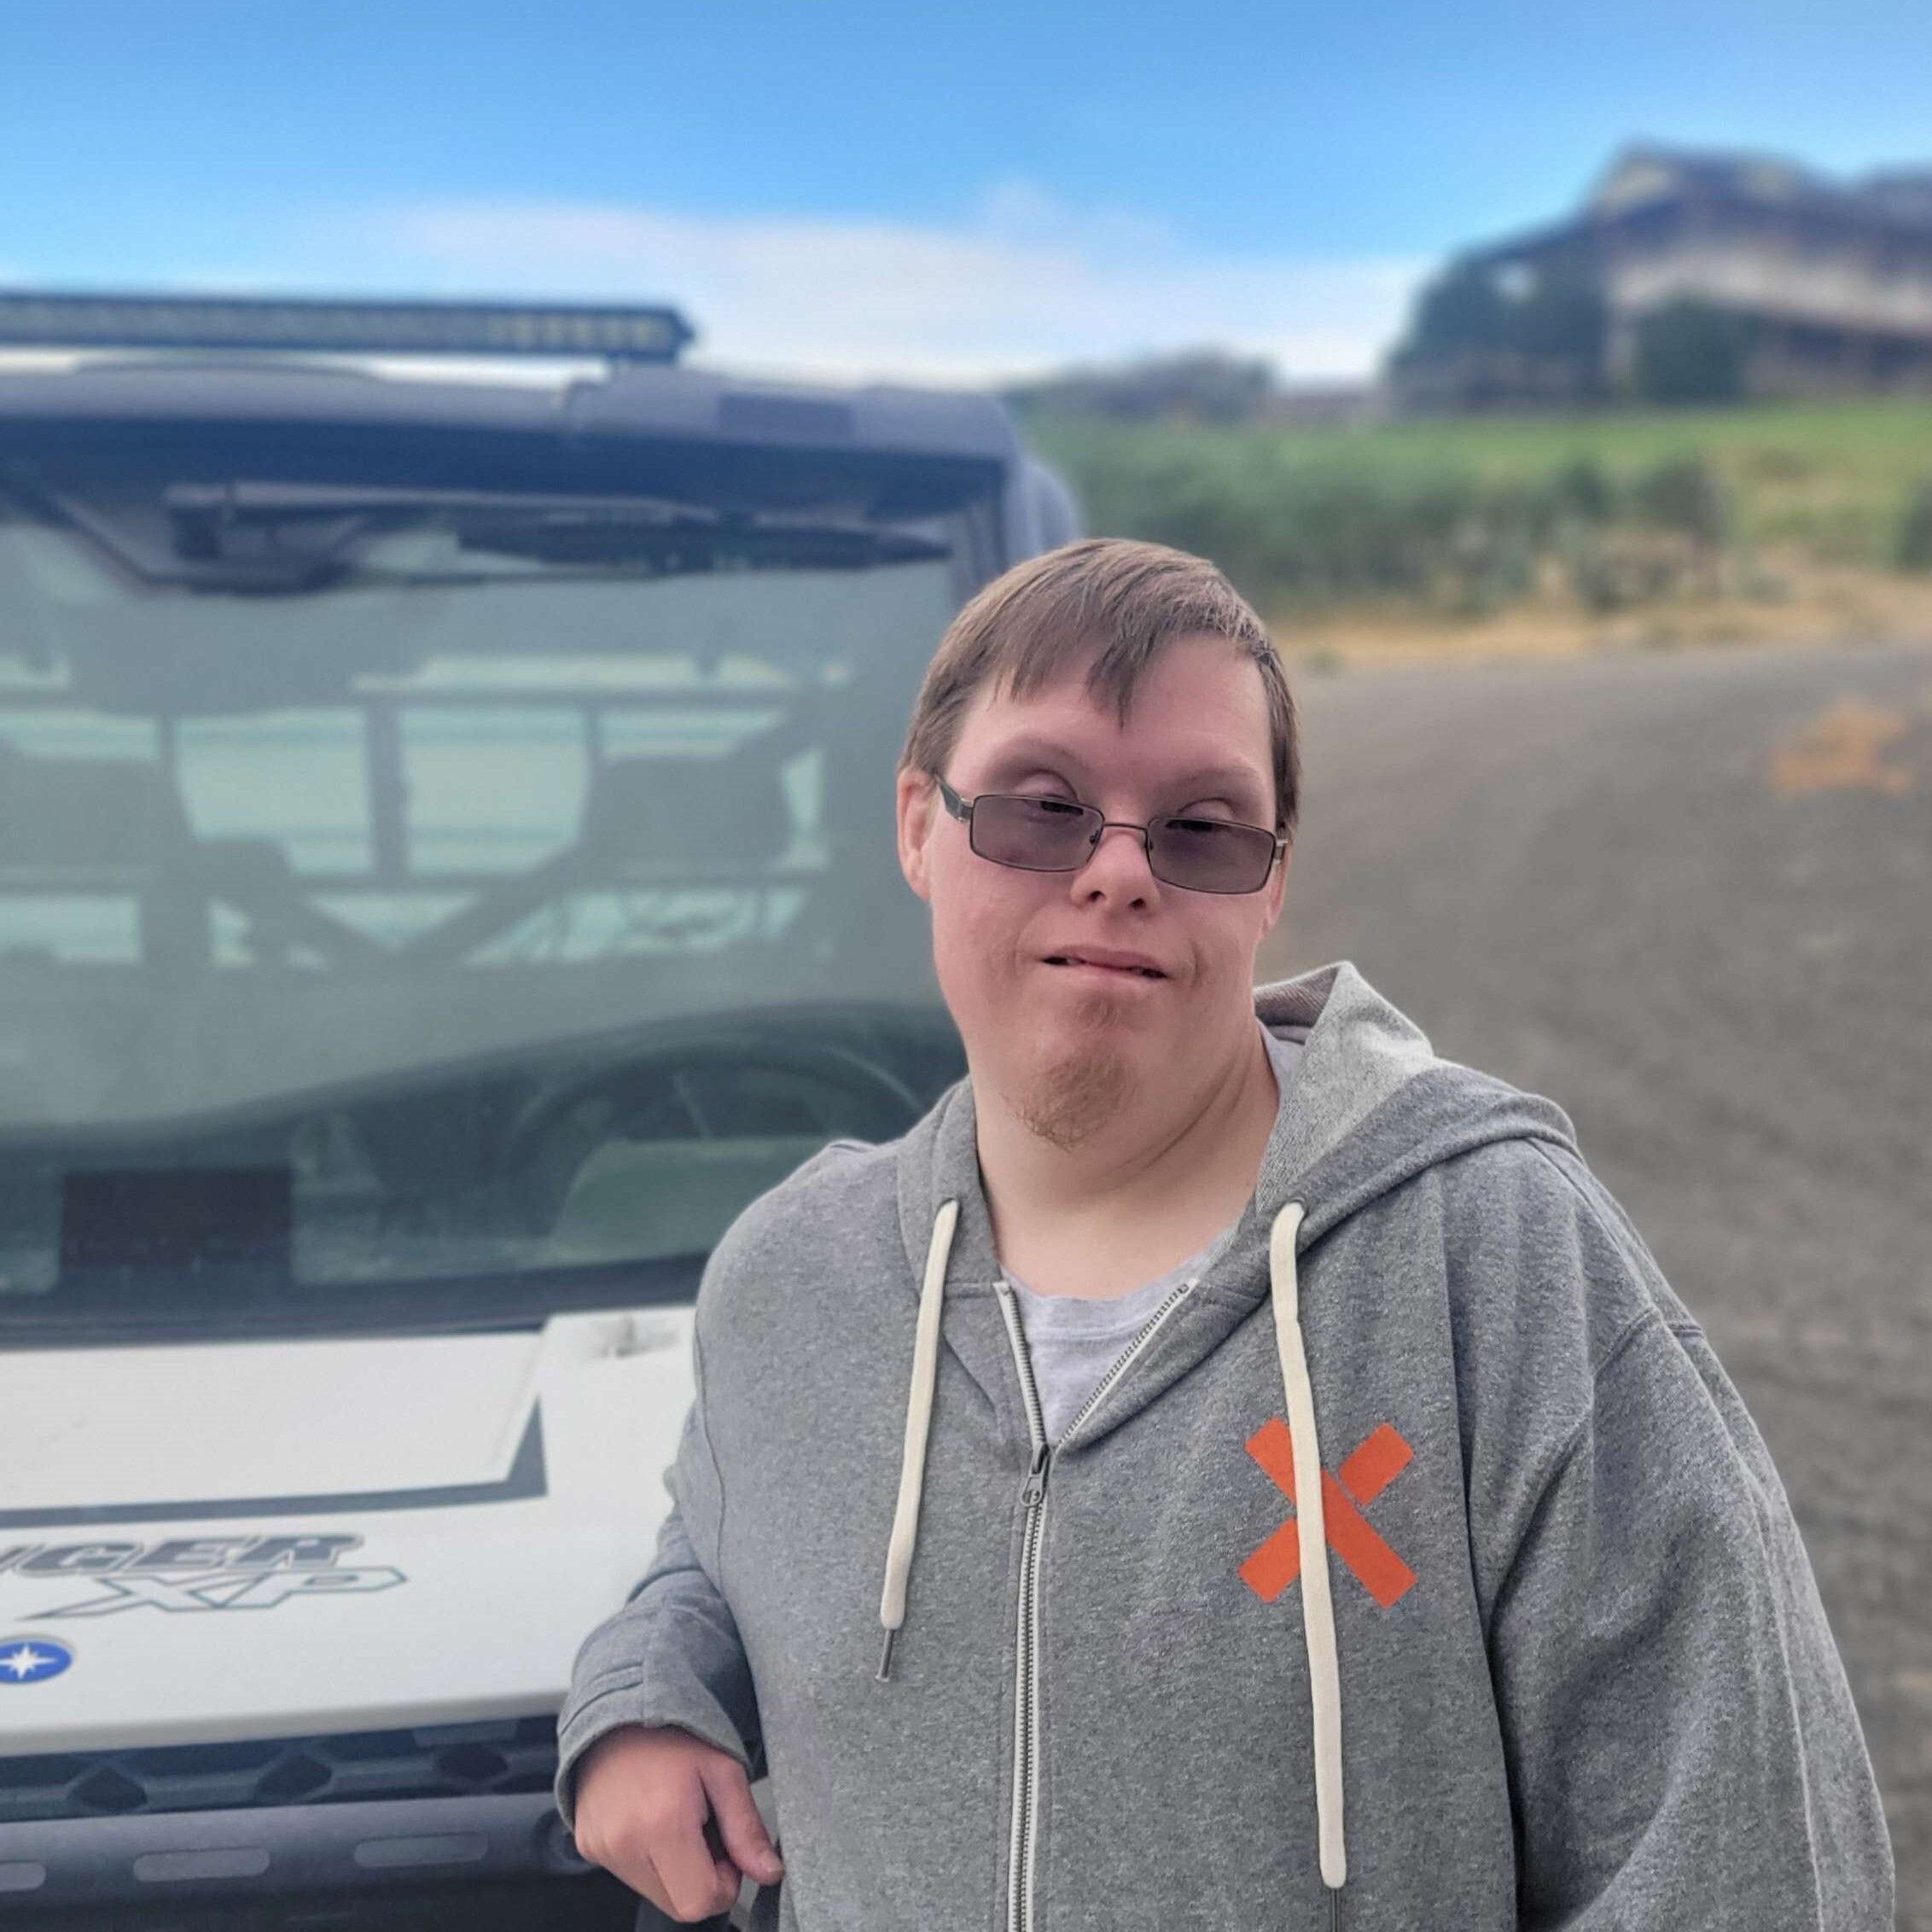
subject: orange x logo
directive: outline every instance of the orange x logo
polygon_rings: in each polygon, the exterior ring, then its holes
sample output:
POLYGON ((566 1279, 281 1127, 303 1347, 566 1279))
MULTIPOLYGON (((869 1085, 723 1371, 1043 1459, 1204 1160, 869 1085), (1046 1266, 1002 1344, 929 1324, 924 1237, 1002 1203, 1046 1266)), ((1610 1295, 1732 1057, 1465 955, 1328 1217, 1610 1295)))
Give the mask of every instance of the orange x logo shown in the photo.
MULTIPOLYGON (((1384 1609, 1399 1601, 1417 1580, 1415 1574, 1364 1518, 1359 1507, 1372 1501, 1412 1459, 1413 1450, 1392 1426, 1385 1423, 1370 1434, 1341 1465, 1340 1481, 1324 1469, 1321 1475, 1326 1539, 1384 1609)), ((1297 1579, 1301 1564, 1297 1524, 1292 1518, 1272 1534, 1241 1565, 1240 1576, 1265 1602, 1272 1603, 1297 1579)), ((1283 1419, 1273 1417, 1248 1439, 1246 1449, 1293 1504, 1295 1496, 1291 1434, 1283 1419)))

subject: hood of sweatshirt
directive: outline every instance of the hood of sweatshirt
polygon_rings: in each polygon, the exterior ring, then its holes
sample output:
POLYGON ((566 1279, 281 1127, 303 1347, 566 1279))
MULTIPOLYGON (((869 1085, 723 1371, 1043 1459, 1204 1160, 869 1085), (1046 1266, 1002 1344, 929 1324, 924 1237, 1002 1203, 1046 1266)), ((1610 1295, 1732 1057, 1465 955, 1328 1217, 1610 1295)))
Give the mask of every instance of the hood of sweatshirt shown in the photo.
MULTIPOLYGON (((1136 1372, 1103 1387, 1075 1418, 1052 1452, 1085 1450, 1160 1397, 1225 1340, 1265 1298, 1271 1302, 1288 1424, 1310 1685, 1320 1871, 1329 1888, 1341 1888, 1347 1874, 1340 1680, 1316 1396, 1302 1330, 1297 1258, 1345 1219, 1425 1169, 1494 1141, 1529 1137, 1577 1151, 1573 1123, 1555 1103, 1435 1055, 1426 1035, 1345 961, 1255 989, 1256 1015, 1269 1030, 1304 1047, 1294 1080, 1282 1094, 1254 1190, 1230 1239, 1206 1269, 1159 1309, 1130 1346, 1136 1372)), ((942 1331, 995 1407, 1011 1405, 1011 1361, 1005 1344, 984 1325, 945 1328, 946 1300, 995 1295, 1002 1272, 978 1167, 975 1100, 970 1078, 959 1081, 903 1140, 898 1163, 899 1229, 920 1301, 915 1353, 908 1365, 905 1438, 893 1525, 884 1556, 881 1679, 889 1678, 893 1640, 906 1615, 942 1331)))

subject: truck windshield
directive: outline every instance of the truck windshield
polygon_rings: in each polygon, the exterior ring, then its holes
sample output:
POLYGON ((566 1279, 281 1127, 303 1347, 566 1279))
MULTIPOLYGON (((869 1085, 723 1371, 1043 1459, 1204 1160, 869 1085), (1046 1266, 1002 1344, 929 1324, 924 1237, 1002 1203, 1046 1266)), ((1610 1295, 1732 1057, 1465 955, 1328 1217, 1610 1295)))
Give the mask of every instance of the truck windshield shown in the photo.
POLYGON ((160 497, 151 529, 79 503, 0 499, 0 1324, 99 1310, 324 1310, 351 1287, 556 1275, 702 1255, 742 1206, 830 1138, 899 1134, 964 1065, 933 985, 925 922, 893 858, 892 765, 926 660, 970 582, 971 508, 890 528, 835 517, 719 519, 699 505, 544 503, 401 492, 201 491, 160 497))

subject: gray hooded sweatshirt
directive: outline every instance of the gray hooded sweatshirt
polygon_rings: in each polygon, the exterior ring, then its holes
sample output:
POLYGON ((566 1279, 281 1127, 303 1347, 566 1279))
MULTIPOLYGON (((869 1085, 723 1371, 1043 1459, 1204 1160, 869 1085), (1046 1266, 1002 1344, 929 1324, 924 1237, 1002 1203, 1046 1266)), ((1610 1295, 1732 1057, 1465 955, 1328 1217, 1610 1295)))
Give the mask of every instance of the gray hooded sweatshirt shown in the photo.
POLYGON ((584 1641, 561 1722, 556 1801, 570 1823, 575 1762, 614 1726, 678 1725, 766 1776, 786 1875, 758 1894, 752 1923, 794 1932, 1472 1931, 1514 1927, 1618 1932, 1889 1932, 1893 1859, 1867 1749, 1805 1550, 1765 1444, 1706 1338, 1551 1101, 1435 1056, 1423 1034, 1344 960, 1255 991, 1262 1024, 1305 1045, 1234 1237, 1153 1312, 1056 1441, 1049 1441, 981 1188, 969 1078, 892 1143, 833 1143, 744 1210, 712 1254, 695 1304, 695 1383, 655 1557, 626 1605, 584 1641))

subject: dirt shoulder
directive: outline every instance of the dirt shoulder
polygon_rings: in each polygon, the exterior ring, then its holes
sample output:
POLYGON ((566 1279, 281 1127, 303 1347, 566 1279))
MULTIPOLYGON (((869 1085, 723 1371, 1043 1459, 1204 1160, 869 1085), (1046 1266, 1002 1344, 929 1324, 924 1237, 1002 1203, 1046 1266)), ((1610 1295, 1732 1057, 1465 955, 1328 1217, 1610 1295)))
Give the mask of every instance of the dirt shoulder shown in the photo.
POLYGON ((1932 573, 1909 576, 1781 560, 1775 576, 1776 594, 1671 599, 1608 614, 1591 614, 1571 600, 1530 599, 1479 619, 1455 619, 1398 610, 1340 610, 1318 616, 1294 614, 1276 618, 1271 627, 1289 666, 1315 672, 1393 668, 1409 664, 1562 659, 1609 651, 1730 644, 1826 645, 1932 639, 1932 573))

